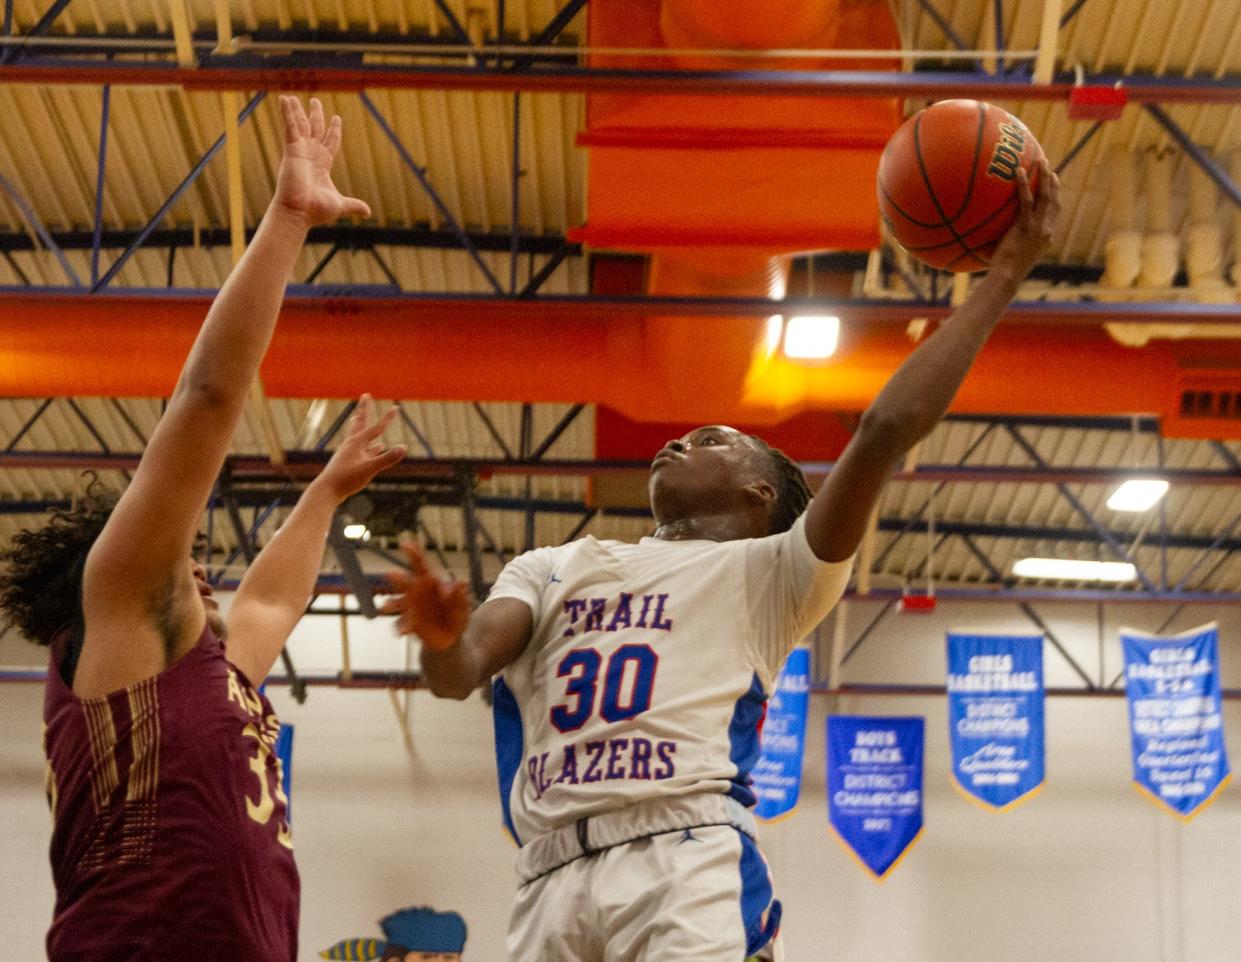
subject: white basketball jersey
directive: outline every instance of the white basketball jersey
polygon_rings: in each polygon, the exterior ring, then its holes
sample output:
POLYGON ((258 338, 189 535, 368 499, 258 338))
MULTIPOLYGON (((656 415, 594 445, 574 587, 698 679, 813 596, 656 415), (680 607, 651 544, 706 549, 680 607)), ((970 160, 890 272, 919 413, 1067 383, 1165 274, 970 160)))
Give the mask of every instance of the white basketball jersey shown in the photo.
POLYGON ((815 558, 806 540, 803 515, 787 533, 725 542, 645 539, 636 544, 585 538, 563 546, 537 549, 514 559, 501 573, 488 599, 518 598, 532 609, 534 625, 530 645, 494 682, 497 763, 506 824, 519 843, 584 817, 654 796, 709 791, 728 793, 746 805, 754 805, 748 774, 759 754, 759 730, 773 681, 789 650, 809 633, 839 599, 847 583, 852 562, 826 563, 815 558))

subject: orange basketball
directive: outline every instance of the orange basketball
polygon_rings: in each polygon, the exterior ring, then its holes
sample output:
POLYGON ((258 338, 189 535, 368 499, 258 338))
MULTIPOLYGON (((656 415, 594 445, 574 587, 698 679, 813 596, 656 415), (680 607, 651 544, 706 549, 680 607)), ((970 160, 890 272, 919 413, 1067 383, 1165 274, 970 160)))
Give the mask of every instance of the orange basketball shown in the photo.
POLYGON ((1017 170, 1022 167, 1030 177, 1032 190, 1037 193, 1038 165, 1044 154, 1032 134, 1019 119, 993 105, 971 100, 951 100, 934 103, 907 120, 892 137, 881 156, 878 178, 880 212, 896 240, 912 255, 932 267, 957 272, 976 271, 987 267, 997 244, 1015 220, 1019 207, 1017 170))

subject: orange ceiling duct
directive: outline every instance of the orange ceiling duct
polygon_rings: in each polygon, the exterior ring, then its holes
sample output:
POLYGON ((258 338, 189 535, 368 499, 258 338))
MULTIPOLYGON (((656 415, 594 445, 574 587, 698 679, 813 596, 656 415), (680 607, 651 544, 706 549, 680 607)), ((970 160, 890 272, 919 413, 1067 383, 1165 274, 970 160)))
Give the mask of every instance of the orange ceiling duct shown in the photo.
MULTIPOLYGON (((288 302, 261 373, 272 397, 349 397, 367 390, 380 397, 468 400, 486 399, 600 403, 638 421, 772 423, 809 409, 860 411, 911 349, 902 324, 844 327, 839 354, 820 367, 803 367, 775 357, 748 366, 764 324, 731 318, 643 318, 637 313, 575 323, 531 305, 521 324, 494 310, 476 312, 463 324, 460 306, 398 300, 331 301, 296 298, 288 302)), ((1001 325, 969 375, 953 409, 981 413, 1082 413, 1149 412, 1166 415, 1176 432, 1205 437, 1236 437, 1241 421, 1240 341, 1155 342, 1142 349, 1125 348, 1099 328, 1001 325)), ((206 310, 206 301, 180 298, 51 296, 0 298, 0 396, 112 395, 159 396, 169 392, 206 310)))
MULTIPOLYGON (((879 242, 874 183, 880 151, 900 119, 896 101, 807 98, 589 94, 585 127, 577 142, 590 148, 587 223, 571 235, 591 245, 651 254, 644 289, 651 295, 784 296, 790 252, 831 248, 866 249, 879 242)), ((594 0, 589 9, 589 42, 593 48, 639 47, 708 52, 631 58, 595 57, 597 65, 686 69, 771 69, 771 61, 719 55, 718 51, 847 47, 891 48, 900 45, 886 0, 774 0, 758 9, 748 0, 594 0)), ((647 380, 658 379, 681 419, 718 420, 737 408, 751 372, 765 318, 750 319, 651 317, 643 325, 647 380), (687 364, 684 359, 709 357, 713 363, 687 364)), ((830 67, 828 60, 776 60, 779 69, 830 67)), ((781 398, 774 406, 761 401, 767 421, 786 406, 781 398)), ((657 418, 649 409, 639 417, 657 418)))

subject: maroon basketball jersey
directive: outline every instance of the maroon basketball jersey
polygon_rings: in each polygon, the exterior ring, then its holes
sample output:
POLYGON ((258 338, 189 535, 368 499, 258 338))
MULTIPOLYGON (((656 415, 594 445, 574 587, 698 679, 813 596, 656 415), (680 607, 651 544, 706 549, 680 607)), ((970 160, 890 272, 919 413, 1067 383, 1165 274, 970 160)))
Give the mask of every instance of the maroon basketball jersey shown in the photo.
POLYGON ((172 962, 291 962, 296 954, 299 890, 278 760, 273 749, 279 723, 268 700, 226 659, 223 645, 207 627, 193 649, 161 674, 106 696, 79 700, 65 684, 58 668, 61 652, 54 646, 45 693, 44 735, 53 821, 51 859, 57 898, 47 946, 51 962, 172 962))

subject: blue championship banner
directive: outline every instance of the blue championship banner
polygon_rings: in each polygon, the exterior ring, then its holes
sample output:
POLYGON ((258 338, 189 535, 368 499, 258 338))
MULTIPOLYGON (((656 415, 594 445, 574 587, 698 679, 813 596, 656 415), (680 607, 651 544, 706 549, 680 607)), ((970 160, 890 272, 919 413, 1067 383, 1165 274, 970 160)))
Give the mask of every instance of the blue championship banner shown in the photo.
POLYGON ((1226 785, 1231 776, 1224 742, 1219 673, 1217 625, 1212 624, 1168 638, 1121 629, 1130 720, 1135 786, 1188 821, 1226 785))
POLYGON ((888 717, 832 716, 827 719, 827 787, 830 825, 846 847, 874 877, 881 879, 897 864, 921 833, 924 720, 920 717, 888 717))
POLYGON ((1044 709, 1043 636, 948 633, 947 638, 947 685, 952 769, 955 785, 969 797, 999 811, 1021 802, 1042 786, 1044 779, 1044 709))
POLYGON ((798 803, 803 760, 810 677, 810 651, 799 646, 790 653, 776 680, 774 691, 768 703, 761 739, 761 756, 752 773, 753 789, 757 797, 756 816, 768 821, 789 815, 798 803))

